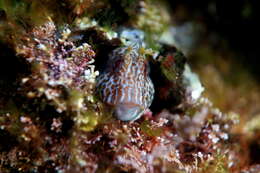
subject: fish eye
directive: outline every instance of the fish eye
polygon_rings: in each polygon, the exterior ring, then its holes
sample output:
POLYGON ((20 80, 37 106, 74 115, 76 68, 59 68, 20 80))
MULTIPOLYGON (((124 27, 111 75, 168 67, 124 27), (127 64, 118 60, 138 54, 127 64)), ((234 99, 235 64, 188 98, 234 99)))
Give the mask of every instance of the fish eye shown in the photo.
POLYGON ((114 66, 116 68, 117 68, 121 65, 122 61, 120 58, 119 60, 115 61, 114 66))

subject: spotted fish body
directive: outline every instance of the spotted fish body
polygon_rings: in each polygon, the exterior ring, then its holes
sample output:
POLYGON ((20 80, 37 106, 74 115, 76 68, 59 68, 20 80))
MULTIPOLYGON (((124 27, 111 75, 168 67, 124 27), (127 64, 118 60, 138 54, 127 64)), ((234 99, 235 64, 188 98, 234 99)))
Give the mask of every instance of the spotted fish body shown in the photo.
POLYGON ((114 109, 114 115, 119 119, 125 121, 129 121, 138 119, 143 113, 151 104, 153 99, 154 91, 154 87, 152 82, 149 76, 149 65, 144 55, 139 53, 139 46, 135 47, 131 45, 122 47, 115 49, 109 57, 108 63, 104 72, 98 77, 97 82, 97 86, 104 104, 105 103, 112 106, 114 109))

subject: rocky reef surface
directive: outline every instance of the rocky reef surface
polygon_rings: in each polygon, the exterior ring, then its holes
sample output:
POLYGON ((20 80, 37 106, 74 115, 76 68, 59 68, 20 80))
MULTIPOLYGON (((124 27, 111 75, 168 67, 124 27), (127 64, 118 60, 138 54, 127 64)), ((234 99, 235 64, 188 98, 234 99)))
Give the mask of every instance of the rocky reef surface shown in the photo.
MULTIPOLYGON (((201 173, 214 172, 223 173, 232 172, 255 173, 260 171, 259 152, 259 117, 257 113, 260 96, 258 84, 242 66, 224 58, 214 58, 220 55, 204 43, 204 47, 190 55, 199 34, 186 40, 190 33, 197 33, 192 24, 184 25, 185 30, 175 26, 176 17, 169 5, 170 1, 130 0, 66 0, 62 1, 0 0, 0 141, 0 172, 23 172, 55 172, 60 173, 79 172, 135 172, 148 173, 192 172, 201 173), (132 51, 141 56, 146 65, 145 70, 151 79, 154 90, 151 107, 145 107, 140 118, 134 121, 122 121, 113 116, 113 108, 102 100, 96 85, 98 76, 106 72, 106 66, 111 63, 110 58, 114 51, 126 46, 128 51, 132 51), (129 37, 133 30, 142 33, 143 38, 137 50, 128 39, 121 36, 123 31, 129 37), (235 66, 240 75, 238 79, 226 80, 232 78, 233 72, 235 66)), ((224 56, 235 56, 230 53, 224 56)))

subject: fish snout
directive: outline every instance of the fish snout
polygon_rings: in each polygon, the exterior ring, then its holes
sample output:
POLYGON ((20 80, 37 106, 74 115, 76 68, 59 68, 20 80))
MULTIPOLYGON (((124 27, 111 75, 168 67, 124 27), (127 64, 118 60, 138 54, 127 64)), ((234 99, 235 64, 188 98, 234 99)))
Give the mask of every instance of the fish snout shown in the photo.
POLYGON ((144 110, 143 108, 138 105, 134 104, 118 104, 120 105, 116 105, 113 113, 115 117, 119 119, 119 120, 126 121, 132 121, 138 119, 143 114, 144 110))

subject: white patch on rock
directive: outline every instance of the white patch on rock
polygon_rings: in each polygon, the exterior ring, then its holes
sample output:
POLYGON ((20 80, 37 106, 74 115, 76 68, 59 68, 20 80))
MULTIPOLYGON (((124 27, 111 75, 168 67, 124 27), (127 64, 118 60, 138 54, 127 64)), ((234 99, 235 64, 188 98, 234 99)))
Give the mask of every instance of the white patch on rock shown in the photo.
POLYGON ((186 87, 186 91, 191 95, 192 99, 191 101, 193 102, 197 101, 197 100, 201 95, 204 90, 204 87, 202 86, 200 81, 198 75, 192 72, 189 66, 186 63, 184 72, 183 74, 183 78, 184 76, 183 82, 186 87))

